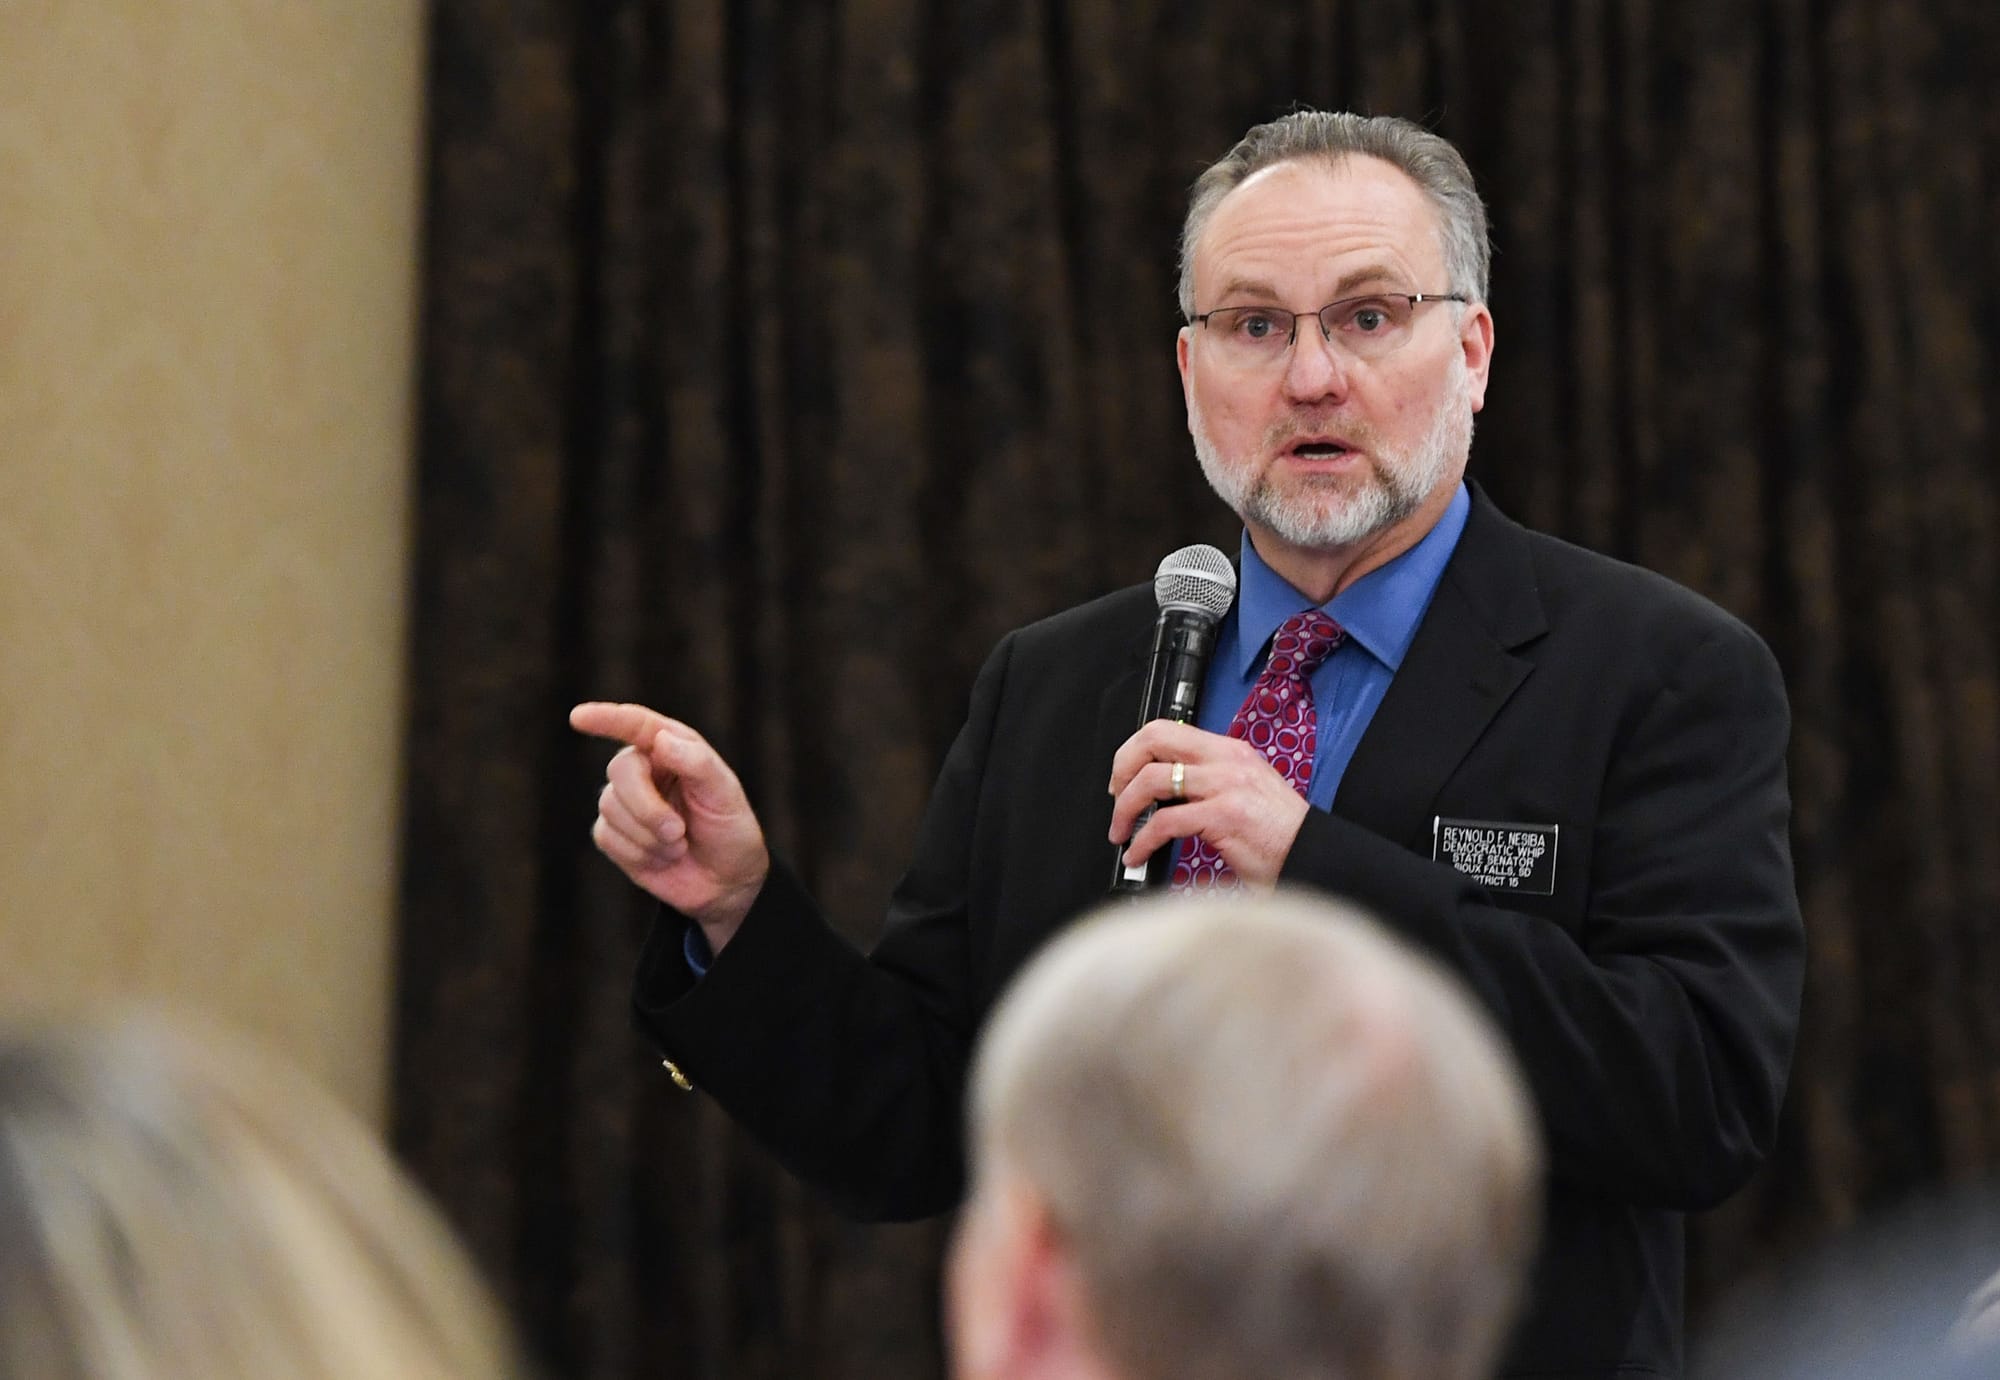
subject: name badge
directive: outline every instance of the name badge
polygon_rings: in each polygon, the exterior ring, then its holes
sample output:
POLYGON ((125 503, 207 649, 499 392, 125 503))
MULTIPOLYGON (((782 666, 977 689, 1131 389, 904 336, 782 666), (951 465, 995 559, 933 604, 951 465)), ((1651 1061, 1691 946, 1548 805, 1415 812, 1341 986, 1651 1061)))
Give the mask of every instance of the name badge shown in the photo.
POLYGON ((1440 816, 1433 819, 1433 860, 1444 862, 1491 890, 1544 896, 1553 894, 1559 830, 1558 825, 1445 818, 1440 816))

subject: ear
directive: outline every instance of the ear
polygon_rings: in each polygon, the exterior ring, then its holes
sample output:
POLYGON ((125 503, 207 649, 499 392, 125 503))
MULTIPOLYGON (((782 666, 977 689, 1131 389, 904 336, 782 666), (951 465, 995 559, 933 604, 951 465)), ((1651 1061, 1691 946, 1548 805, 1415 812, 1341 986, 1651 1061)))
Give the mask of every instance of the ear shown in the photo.
MULTIPOLYGON (((1184 325, 1178 330, 1176 342, 1177 365, 1183 387, 1184 399, 1191 417, 1193 408, 1191 389, 1189 357, 1194 326, 1184 325)), ((1190 419, 1190 431, 1193 425, 1190 419)))
POLYGON ((949 1313, 954 1374, 960 1380, 1022 1380, 1028 1377, 1077 1374, 1077 1359, 1089 1350, 1087 1304, 1066 1245, 1038 1195, 1018 1182, 1001 1186, 987 1185, 967 1208, 954 1238, 949 1277, 949 1313))
POLYGON ((1494 344, 1494 322, 1490 311, 1484 301, 1467 306, 1460 327, 1460 338, 1468 374, 1468 387, 1471 410, 1476 413, 1482 410, 1494 344))

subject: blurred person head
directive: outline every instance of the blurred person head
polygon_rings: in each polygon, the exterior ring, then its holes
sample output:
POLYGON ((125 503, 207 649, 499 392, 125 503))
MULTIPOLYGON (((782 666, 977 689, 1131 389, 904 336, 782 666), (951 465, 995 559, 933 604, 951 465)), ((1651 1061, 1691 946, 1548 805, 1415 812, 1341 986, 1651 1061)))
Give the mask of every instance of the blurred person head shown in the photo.
MULTIPOLYGON (((1969 1297, 1950 1334, 1951 1344, 1960 1352, 2000 1357, 2000 1273, 1996 1273, 1985 1280, 1969 1297)), ((1995 1255, 2000 1255, 2000 1239, 1995 1239, 1995 1255)))
POLYGON ((520 1374, 507 1329, 471 1264, 435 1211, 356 1118, 293 1072, 221 1033, 148 1014, 110 1022, 0 1032, 0 1376, 7 1380, 300 1380, 501 1377, 520 1374))
POLYGON ((1528 1098, 1499 1037, 1455 982, 1351 908, 1284 892, 1268 897, 1161 897, 1087 920, 1051 944, 1003 999, 979 1046, 970 1099, 974 1187, 954 1240, 950 1294, 953 1358, 959 1380, 1210 1380, 1227 1374, 1282 1380, 1473 1380, 1488 1373, 1518 1305, 1539 1222, 1541 1154, 1528 1098))
POLYGON ((1988 1380, 2000 1375, 2000 1277, 1992 1274, 2000 1257, 2000 1182, 1977 1182, 1933 1188, 1871 1211, 1836 1234, 1732 1284, 1710 1310, 1691 1351, 1689 1372, 1693 1380, 1988 1380))

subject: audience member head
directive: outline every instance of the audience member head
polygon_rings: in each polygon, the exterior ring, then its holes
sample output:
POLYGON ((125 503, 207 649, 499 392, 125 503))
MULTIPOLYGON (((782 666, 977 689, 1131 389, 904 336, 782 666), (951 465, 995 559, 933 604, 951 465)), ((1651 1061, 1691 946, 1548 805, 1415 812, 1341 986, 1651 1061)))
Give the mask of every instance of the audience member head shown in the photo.
POLYGON ((1992 1275, 2000 1256, 2000 1183, 1978 1182, 1933 1188, 1875 1209, 1824 1241, 1738 1281, 1709 1309, 1691 1350, 1689 1375, 1697 1380, 1991 1380, 2000 1373, 2000 1278, 1992 1275))
POLYGON ((507 1328, 447 1227, 362 1125, 297 1075, 222 1035, 149 1016, 102 1024, 0 1033, 0 1380, 389 1380, 518 1375, 507 1328))
POLYGON ((1004 998, 979 1047, 970 1099, 974 1186, 953 1250, 951 1302, 954 1358, 960 1380, 1116 1379, 1473 1380, 1488 1373, 1514 1313, 1538 1228, 1541 1162, 1537 1131, 1523 1086, 1496 1033, 1454 981, 1352 909, 1283 892, 1258 899, 1158 898, 1088 920, 1052 943, 1004 998))
POLYGON ((1965 1353, 1986 1355, 2000 1361, 2000 1273, 1996 1273, 1983 1281, 1970 1295, 1949 1336, 1953 1346, 1965 1353))

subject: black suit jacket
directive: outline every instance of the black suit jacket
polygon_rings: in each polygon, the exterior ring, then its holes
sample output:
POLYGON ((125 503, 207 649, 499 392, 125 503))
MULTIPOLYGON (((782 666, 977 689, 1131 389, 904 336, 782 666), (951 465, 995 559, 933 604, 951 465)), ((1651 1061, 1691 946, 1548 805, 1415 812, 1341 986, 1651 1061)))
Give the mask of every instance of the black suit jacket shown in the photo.
MULTIPOLYGON (((1777 666, 1762 642, 1736 619, 1661 577, 1520 528, 1476 491, 1468 523, 1415 638, 1326 812, 1309 812, 1282 877, 1358 900, 1462 975, 1512 1040, 1541 1112, 1552 1164, 1545 1241, 1527 1313, 1509 1350, 1509 1375, 1674 1376, 1681 1372, 1682 1212, 1714 1205, 1741 1185, 1771 1145, 1796 1031, 1804 948, 1787 843, 1787 707, 1777 666), (1436 817, 1560 826, 1552 894, 1497 895, 1432 856, 1436 817)), ((945 763, 879 945, 864 959, 829 929, 795 879, 779 866, 733 941, 698 984, 680 957, 684 922, 667 914, 649 939, 634 997, 640 1027, 795 1172, 860 1215, 903 1218, 947 1210, 960 1194, 962 1091, 971 1042, 996 994, 1040 943, 1107 893, 1110 758, 1132 732, 1155 612, 1149 588, 1135 586, 1005 637, 976 680, 967 721, 945 763)))

